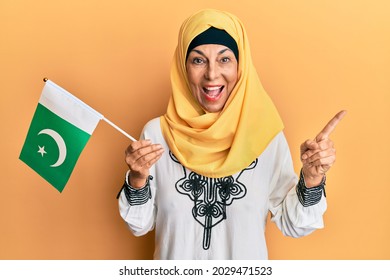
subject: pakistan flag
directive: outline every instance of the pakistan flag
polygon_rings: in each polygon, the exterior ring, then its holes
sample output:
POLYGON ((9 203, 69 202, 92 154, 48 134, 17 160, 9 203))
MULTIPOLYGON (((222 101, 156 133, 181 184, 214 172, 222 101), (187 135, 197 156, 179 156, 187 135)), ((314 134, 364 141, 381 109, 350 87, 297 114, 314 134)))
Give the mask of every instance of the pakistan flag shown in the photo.
POLYGON ((103 116, 68 92, 54 83, 48 80, 44 87, 19 158, 51 184, 61 193, 69 179, 72 172, 81 153, 97 125, 103 116))

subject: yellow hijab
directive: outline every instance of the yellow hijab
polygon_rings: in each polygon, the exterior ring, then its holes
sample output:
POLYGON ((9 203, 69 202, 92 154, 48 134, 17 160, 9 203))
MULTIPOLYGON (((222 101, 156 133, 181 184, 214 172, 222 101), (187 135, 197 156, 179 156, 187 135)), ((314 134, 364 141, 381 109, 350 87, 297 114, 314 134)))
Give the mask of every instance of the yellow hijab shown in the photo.
POLYGON ((168 106, 166 114, 161 117, 161 127, 164 138, 172 152, 182 165, 195 172, 204 176, 216 178, 232 175, 249 166, 264 150, 270 142, 283 128, 283 124, 275 107, 263 88, 253 65, 247 35, 243 25, 238 18, 229 13, 211 9, 206 9, 196 13, 183 22, 180 31, 171 71, 172 94, 168 106), (200 106, 191 92, 188 82, 186 70, 186 55, 188 46, 195 37, 212 26, 227 31, 237 43, 239 52, 238 73, 238 81, 222 111, 217 113, 206 113, 200 106))

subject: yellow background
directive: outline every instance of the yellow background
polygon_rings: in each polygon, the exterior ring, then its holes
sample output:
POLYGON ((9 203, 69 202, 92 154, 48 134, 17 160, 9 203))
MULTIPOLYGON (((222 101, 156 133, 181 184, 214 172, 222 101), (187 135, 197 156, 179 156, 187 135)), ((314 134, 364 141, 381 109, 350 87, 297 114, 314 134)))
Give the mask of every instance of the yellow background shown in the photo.
POLYGON ((1 128, 0 195, 0 259, 150 259, 153 252, 153 233, 139 238, 133 237, 119 216, 116 195, 123 182, 125 171, 124 150, 130 141, 103 121, 99 124, 81 156, 63 194, 59 193, 18 158, 43 86, 42 78, 46 76, 84 101, 136 138, 147 121, 164 113, 170 93, 169 71, 180 25, 185 18, 199 9, 210 7, 229 11, 237 15, 246 26, 255 64, 264 86, 277 106, 286 126, 285 130, 297 172, 300 168, 299 146, 303 141, 316 135, 333 115, 343 108, 349 111, 332 136, 337 148, 337 162, 328 175, 327 187, 328 209, 325 215, 325 228, 301 239, 283 237, 271 222, 266 231, 271 259, 390 259, 390 181, 389 177, 390 139, 390 2, 386 0, 266 1, 197 0, 193 1, 70 0, 66 1, 24 0, 0 0, 0 124, 1 128))

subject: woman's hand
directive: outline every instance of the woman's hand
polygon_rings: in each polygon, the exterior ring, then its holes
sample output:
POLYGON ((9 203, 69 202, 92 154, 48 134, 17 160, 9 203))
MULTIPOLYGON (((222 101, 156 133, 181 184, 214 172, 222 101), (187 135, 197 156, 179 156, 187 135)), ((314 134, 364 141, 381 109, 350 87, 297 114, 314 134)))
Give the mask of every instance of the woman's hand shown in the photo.
POLYGON ((318 186, 321 182, 325 174, 330 168, 334 163, 336 159, 336 152, 333 141, 329 137, 330 134, 345 115, 347 111, 341 111, 334 116, 331 120, 316 137, 314 140, 307 140, 302 144, 300 148, 301 154, 301 160, 303 164, 302 170, 304 175, 305 181, 307 187, 311 187, 318 186))
POLYGON ((144 186, 149 175, 149 170, 153 164, 157 162, 161 157, 164 151, 163 147, 159 144, 152 144, 150 140, 139 140, 131 143, 127 148, 125 152, 125 161, 128 166, 130 170, 129 183, 132 187, 136 188, 140 188, 144 186))

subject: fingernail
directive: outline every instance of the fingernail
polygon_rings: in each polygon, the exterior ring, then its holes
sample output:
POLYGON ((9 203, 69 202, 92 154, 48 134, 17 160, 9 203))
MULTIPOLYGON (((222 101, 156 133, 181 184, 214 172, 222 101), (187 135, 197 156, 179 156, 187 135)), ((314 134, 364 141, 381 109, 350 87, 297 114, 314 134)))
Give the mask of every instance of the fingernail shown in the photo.
POLYGON ((303 160, 307 159, 309 157, 305 154, 303 154, 302 157, 303 160))

